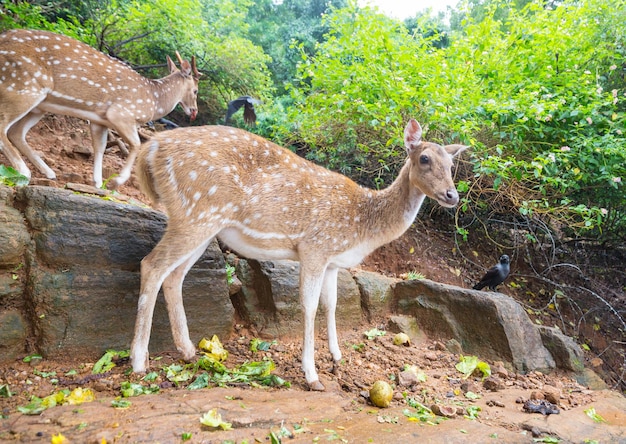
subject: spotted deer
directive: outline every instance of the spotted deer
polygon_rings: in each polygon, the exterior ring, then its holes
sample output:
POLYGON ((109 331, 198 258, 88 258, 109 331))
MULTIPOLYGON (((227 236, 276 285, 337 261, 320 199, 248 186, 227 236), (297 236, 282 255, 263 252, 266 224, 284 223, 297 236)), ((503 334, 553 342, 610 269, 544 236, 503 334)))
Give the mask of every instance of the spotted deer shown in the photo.
POLYGON ((160 118, 172 111, 179 102, 185 112, 193 120, 197 113, 197 94, 199 74, 193 57, 190 63, 176 54, 181 67, 180 71, 168 55, 167 62, 170 72, 168 76, 156 80, 144 78, 125 64, 69 37, 44 31, 17 29, 0 34, 0 148, 14 167, 22 174, 30 178, 32 174, 19 153, 27 157, 48 179, 56 179, 55 173, 27 143, 26 134, 47 112, 77 117, 89 121, 94 155, 93 182, 99 188, 102 184, 102 165, 109 127, 115 130, 129 143, 129 154, 119 175, 107 184, 115 189, 129 178, 140 144, 137 125, 160 118))
POLYGON ((215 237, 244 257, 265 260, 292 259, 300 262, 300 300, 304 315, 304 333, 302 365, 307 383, 312 390, 324 390, 316 371, 314 360, 314 320, 320 299, 326 313, 329 348, 336 368, 342 356, 338 343, 335 321, 338 268, 355 267, 369 253, 403 234, 413 222, 426 195, 445 207, 455 207, 459 199, 452 177, 453 158, 468 147, 460 145, 442 145, 421 141, 422 130, 418 122, 411 119, 405 128, 404 141, 408 156, 396 180, 387 189, 376 191, 361 187, 346 177, 318 166, 260 137, 239 129, 221 126, 182 128, 158 134, 141 147, 136 172, 143 191, 153 202, 162 204, 168 216, 167 228, 160 242, 141 262, 141 283, 134 337, 131 347, 131 359, 134 372, 145 372, 149 365, 148 345, 154 307, 159 289, 163 286, 174 342, 185 359, 192 359, 196 350, 190 339, 182 299, 182 285, 185 275, 215 237))

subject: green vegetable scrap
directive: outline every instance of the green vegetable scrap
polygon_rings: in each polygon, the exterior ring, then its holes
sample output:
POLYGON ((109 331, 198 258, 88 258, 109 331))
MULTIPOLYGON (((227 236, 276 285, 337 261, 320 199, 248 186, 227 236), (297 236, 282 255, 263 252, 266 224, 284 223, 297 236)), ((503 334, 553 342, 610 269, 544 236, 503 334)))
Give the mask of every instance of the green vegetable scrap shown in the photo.
POLYGON ((377 337, 386 335, 386 331, 380 330, 378 328, 374 328, 372 329, 364 332, 364 334, 368 339, 369 340, 373 340, 377 337))
POLYGON ((25 176, 19 173, 18 171, 11 167, 8 167, 4 165, 0 165, 0 183, 4 184, 11 187, 18 186, 25 186, 29 184, 29 179, 25 176))
POLYGON ((597 413, 596 412, 594 407, 591 407, 585 410, 584 409, 584 413, 595 422, 600 423, 605 423, 607 422, 602 416, 597 413))
POLYGON ((476 370, 480 371, 483 375, 483 380, 491 375, 491 370, 489 365, 485 362, 480 360, 475 356, 466 356, 460 355, 460 362, 456 364, 455 368, 459 371, 464 374, 464 379, 469 378, 476 370))
POLYGON ((35 396, 32 397, 30 403, 25 406, 20 406, 16 409, 21 413, 28 415, 36 415, 51 407, 64 404, 77 405, 81 404, 85 402, 90 402, 95 400, 95 394, 89 389, 77 388, 71 391, 67 390, 63 390, 43 398, 35 396))
POLYGON ((213 335, 211 340, 204 338, 200 341, 199 346, 200 350, 204 352, 205 355, 211 357, 217 361, 221 362, 225 361, 228 357, 228 352, 224 348, 219 339, 217 335, 213 335))
POLYGON ((130 381, 125 381, 121 383, 121 388, 122 396, 126 398, 129 397, 140 396, 138 395, 158 393, 160 390, 159 386, 155 384, 151 384, 150 386, 143 386, 142 384, 129 382, 130 381))
POLYGON ((111 370, 111 369, 117 365, 112 361, 130 357, 130 351, 128 350, 119 351, 113 350, 107 350, 105 354, 96 362, 92 370, 92 374, 100 374, 105 373, 111 370))
POLYGON ((203 415, 200 419, 201 424, 211 428, 220 428, 223 430, 228 430, 232 429, 232 424, 222 420, 221 414, 218 413, 217 408, 214 408, 209 411, 203 415))

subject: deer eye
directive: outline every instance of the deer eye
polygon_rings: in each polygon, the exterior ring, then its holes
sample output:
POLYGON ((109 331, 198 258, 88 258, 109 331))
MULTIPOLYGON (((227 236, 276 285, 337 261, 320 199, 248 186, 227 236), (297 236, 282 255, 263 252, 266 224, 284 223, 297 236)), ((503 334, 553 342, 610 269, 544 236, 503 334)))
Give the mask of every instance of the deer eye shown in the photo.
POLYGON ((419 159, 420 164, 425 165, 427 165, 429 162, 429 157, 427 155, 423 154, 422 154, 419 159))

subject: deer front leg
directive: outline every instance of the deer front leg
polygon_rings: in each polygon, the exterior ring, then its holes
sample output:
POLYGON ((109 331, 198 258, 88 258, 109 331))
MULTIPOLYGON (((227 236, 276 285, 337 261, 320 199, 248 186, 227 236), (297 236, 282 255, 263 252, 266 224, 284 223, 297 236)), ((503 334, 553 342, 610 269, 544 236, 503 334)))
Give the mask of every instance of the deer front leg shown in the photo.
POLYGON ((204 252, 210 240, 205 243, 199 245, 186 262, 184 262, 180 265, 164 280, 163 285, 164 296, 166 301, 169 319, 172 330, 173 338, 177 349, 186 361, 192 360, 196 353, 196 349, 190 338, 187 321, 184 308, 182 293, 182 286, 185 276, 198 259, 204 252))
POLYGON ((320 391, 326 390, 321 383, 315 368, 314 352, 315 344, 314 331, 316 314, 322 286, 324 271, 312 269, 301 263, 300 276, 300 300, 303 311, 304 321, 304 331, 302 361, 302 366, 308 386, 311 390, 320 391))
MULTIPOLYGON (((7 135, 9 140, 23 155, 27 157, 36 168, 49 179, 56 180, 56 174, 29 145, 26 140, 26 135, 31 128, 39 122, 44 115, 43 112, 35 108, 19 120, 15 121, 13 125, 8 128, 7 135)), ((30 178, 30 172, 21 158, 17 157, 17 163, 11 156, 11 149, 6 149, 5 152, 10 161, 16 165, 16 169, 22 174, 30 178), (25 169, 27 174, 21 170, 25 169)))
POLYGON ((329 349, 333 359, 332 373, 339 376, 339 366, 342 356, 341 351, 339 347, 336 326, 336 321, 335 317, 336 313, 337 297, 337 284, 338 268, 334 267, 328 267, 324 275, 323 285, 321 295, 321 302, 325 309, 326 314, 329 349))

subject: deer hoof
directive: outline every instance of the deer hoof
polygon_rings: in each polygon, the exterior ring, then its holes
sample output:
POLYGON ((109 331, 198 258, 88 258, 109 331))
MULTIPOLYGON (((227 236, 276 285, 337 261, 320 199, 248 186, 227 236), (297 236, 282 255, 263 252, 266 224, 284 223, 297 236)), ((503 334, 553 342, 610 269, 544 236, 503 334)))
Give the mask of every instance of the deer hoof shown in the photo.
POLYGON ((333 365, 331 369, 332 374, 336 376, 336 377, 340 377, 341 376, 340 367, 340 361, 333 361, 333 365))
POLYGON ((325 391, 325 388, 323 384, 318 380, 308 383, 310 391, 325 391))

